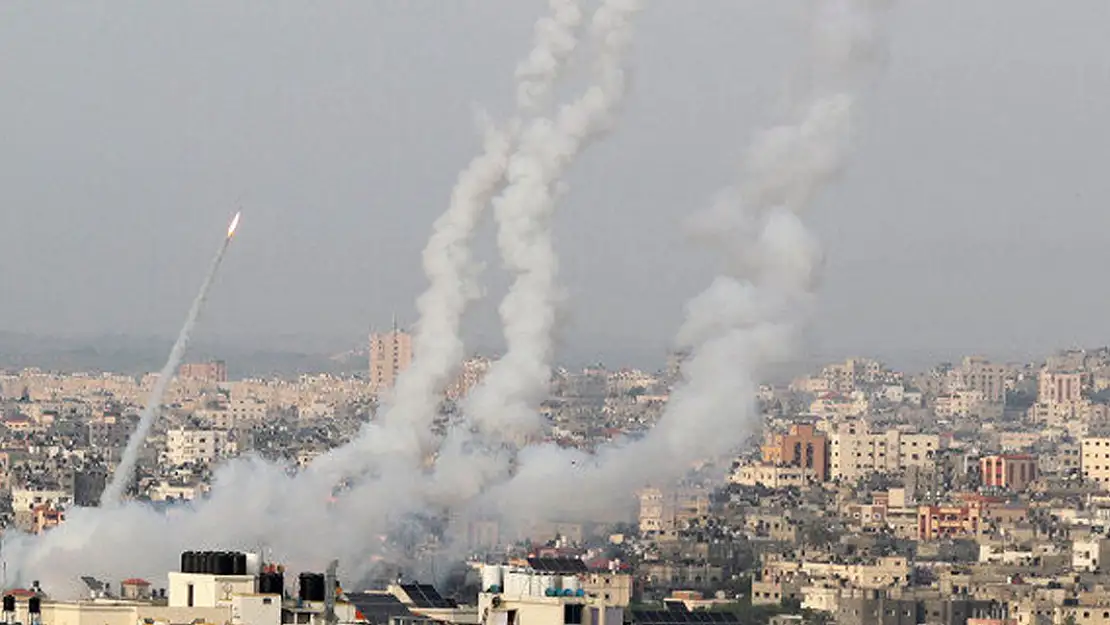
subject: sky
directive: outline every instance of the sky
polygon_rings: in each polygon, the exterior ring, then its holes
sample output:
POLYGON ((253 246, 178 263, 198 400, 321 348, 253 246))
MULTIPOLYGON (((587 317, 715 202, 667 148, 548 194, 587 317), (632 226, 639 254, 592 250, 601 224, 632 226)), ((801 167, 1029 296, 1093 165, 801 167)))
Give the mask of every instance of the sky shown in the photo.
MULTIPOLYGON (((414 320, 414 298, 426 287, 419 258, 433 219, 445 208, 455 176, 479 148, 476 110, 503 116, 512 104, 514 67, 529 46, 533 22, 546 11, 543 0, 290 2, 285 0, 197 0, 187 3, 88 0, 80 3, 2 3, 0 15, 0 331, 57 336, 136 334, 173 337, 233 214, 241 205, 244 218, 201 321, 198 337, 258 343, 293 340, 340 346, 359 344, 371 328, 414 320)), ((1110 93, 1110 3, 1100 0, 1048 3, 1038 0, 900 0, 888 14, 889 56, 859 118, 849 169, 806 215, 828 255, 807 349, 817 353, 873 355, 891 360, 968 352, 1017 357, 1062 347, 1107 344, 1110 301, 1102 286, 1110 259, 1110 125, 1103 120, 1110 93)), ((614 132, 575 163, 555 222, 555 235, 569 307, 558 356, 563 362, 659 363, 681 321, 684 301, 708 284, 715 265, 684 235, 684 220, 735 179, 743 149, 756 131, 781 117, 806 43, 801 0, 656 0, 639 18, 633 60, 633 87, 614 132)), ((500 345, 496 305, 506 286, 488 222, 477 242, 486 270, 487 296, 465 322, 470 346, 485 350, 500 345)), ((559 93, 570 97, 583 83, 585 56, 559 93)))

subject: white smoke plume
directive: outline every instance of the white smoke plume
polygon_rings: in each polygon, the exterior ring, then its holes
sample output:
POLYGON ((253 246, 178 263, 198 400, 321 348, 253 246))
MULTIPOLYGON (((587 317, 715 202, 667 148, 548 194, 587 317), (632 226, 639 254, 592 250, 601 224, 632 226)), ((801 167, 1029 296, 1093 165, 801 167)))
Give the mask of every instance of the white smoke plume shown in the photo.
POLYGON ((423 258, 430 285, 419 301, 413 366, 402 375, 381 423, 369 424, 355 441, 314 463, 313 470, 290 476, 284 467, 249 458, 231 461, 218 471, 209 497, 167 515, 141 504, 129 502, 118 507, 70 511, 68 523, 42 536, 6 535, 4 559, 15 579, 41 579, 61 592, 81 574, 109 577, 136 574, 156 577, 175 564, 177 555, 184 549, 267 547, 275 558, 295 566, 321 566, 331 554, 344 554, 344 568, 355 577, 369 570, 370 555, 386 548, 379 535, 404 522, 404 513, 422 509, 414 464, 418 463, 443 390, 463 356, 458 324, 466 307, 480 292, 469 244, 483 210, 502 182, 522 116, 534 114, 548 96, 574 50, 581 17, 578 0, 550 0, 550 15, 536 24, 533 50, 518 68, 517 115, 500 127, 487 124, 483 151, 460 175, 447 210, 436 222, 423 258), (379 473, 336 500, 328 493, 338 479, 363 472, 377 465, 379 473))
MULTIPOLYGON (((764 365, 788 352, 807 311, 820 257, 798 214, 842 164, 849 120, 856 103, 857 76, 875 63, 877 4, 862 0, 811 0, 817 7, 818 50, 813 95, 798 108, 791 122, 761 135, 746 159, 746 173, 733 194, 724 196, 701 221, 722 253, 723 269, 707 290, 689 304, 679 341, 693 346, 693 355, 685 368, 686 386, 676 390, 659 426, 642 440, 608 448, 595 455, 540 444, 520 450, 511 479, 498 481, 511 453, 482 465, 453 501, 461 518, 498 514, 507 522, 525 515, 549 519, 601 514, 614 507, 613 500, 648 482, 660 483, 678 477, 695 461, 727 455, 747 435, 753 416, 754 383, 764 365)), ((390 532, 409 523, 409 513, 429 510, 429 477, 408 467, 412 448, 405 436, 373 438, 378 442, 346 460, 387 471, 359 483, 343 497, 331 502, 312 474, 290 474, 285 467, 246 457, 220 467, 209 497, 165 514, 135 502, 109 508, 71 510, 66 524, 37 537, 8 532, 3 539, 3 556, 10 583, 40 579, 55 596, 77 596, 80 574, 114 581, 133 574, 159 580, 185 549, 249 549, 258 544, 293 570, 319 570, 328 559, 339 555, 344 579, 355 579, 373 566, 373 555, 388 553, 390 532), (383 451, 373 462, 360 454, 383 451)), ((415 426, 398 430, 394 418, 368 432, 422 434, 415 426)), ((451 464, 442 459, 435 472, 468 472, 466 463, 451 464)), ((465 440, 447 442, 465 448, 465 440)))
POLYGON ((592 17, 591 34, 597 46, 596 80, 578 100, 561 108, 554 119, 539 118, 526 128, 507 169, 508 186, 493 202, 498 227, 498 242, 502 259, 515 278, 500 308, 507 345, 506 355, 494 362, 480 385, 472 391, 464 406, 464 412, 487 438, 502 438, 522 442, 540 431, 541 423, 537 408, 549 391, 554 333, 560 297, 557 281, 558 263, 551 236, 551 219, 557 203, 557 185, 585 146, 611 127, 615 112, 626 92, 624 60, 632 39, 632 19, 642 9, 640 0, 605 0, 592 17))
POLYGON ((813 0, 815 58, 810 96, 792 113, 793 121, 760 133, 747 155, 741 181, 695 221, 701 233, 721 254, 722 270, 706 290, 689 302, 677 342, 693 351, 683 368, 685 382, 674 391, 659 424, 641 440, 613 445, 592 456, 545 446, 524 449, 519 458, 520 467, 512 480, 486 492, 474 507, 476 515, 498 510, 507 517, 522 509, 538 518, 563 519, 596 515, 614 506, 614 499, 648 484, 665 484, 685 475, 697 462, 727 459, 749 434, 757 416, 753 405, 757 382, 766 365, 789 356, 808 313, 821 260, 816 241, 807 231, 798 215, 843 166, 858 92, 880 58, 878 20, 883 3, 875 0, 813 0))
POLYGON ((184 356, 191 333, 196 324, 224 255, 231 241, 239 218, 238 213, 232 221, 227 234, 213 260, 200 289, 192 304, 166 362, 156 380, 136 428, 130 437, 127 445, 111 481, 102 493, 101 506, 112 506, 118 504, 134 474, 139 453, 149 434, 162 404, 162 399, 184 356))
POLYGON ((432 448, 431 431, 444 389, 456 373, 465 353, 460 333, 461 320, 469 304, 481 295, 477 267, 469 250, 473 234, 488 203, 503 181, 523 114, 534 113, 554 87, 577 44, 576 31, 583 17, 578 0, 549 0, 549 14, 536 23, 532 50, 517 68, 517 114, 501 127, 486 123, 484 150, 460 173, 447 210, 437 219, 423 254, 424 268, 430 284, 417 301, 419 319, 415 327, 413 364, 400 375, 380 423, 367 426, 355 441, 314 463, 313 471, 333 481, 364 470, 381 445, 404 445, 409 451, 405 468, 410 471, 432 448))

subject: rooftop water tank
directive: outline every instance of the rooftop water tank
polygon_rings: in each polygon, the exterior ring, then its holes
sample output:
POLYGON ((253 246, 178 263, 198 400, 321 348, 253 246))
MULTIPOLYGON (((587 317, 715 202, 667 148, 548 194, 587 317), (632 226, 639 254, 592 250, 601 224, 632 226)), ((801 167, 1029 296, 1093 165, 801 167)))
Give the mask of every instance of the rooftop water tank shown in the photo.
POLYGON ((487 592, 496 592, 490 589, 495 587, 500 588, 503 583, 502 567, 498 565, 484 565, 481 570, 482 584, 482 588, 487 592))

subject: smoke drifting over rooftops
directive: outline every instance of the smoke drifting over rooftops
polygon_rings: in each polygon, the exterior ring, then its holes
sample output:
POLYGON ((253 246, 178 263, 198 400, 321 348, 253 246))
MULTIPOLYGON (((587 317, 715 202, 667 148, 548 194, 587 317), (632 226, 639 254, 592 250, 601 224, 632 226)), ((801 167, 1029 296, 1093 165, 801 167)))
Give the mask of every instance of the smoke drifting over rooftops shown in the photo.
POLYGON ((551 246, 550 219, 559 198, 559 182, 583 147, 610 128, 625 92, 624 57, 631 41, 631 19, 641 7, 637 0, 605 0, 591 18, 590 35, 597 45, 593 82, 578 100, 542 114, 561 71, 576 49, 581 10, 576 2, 551 0, 551 14, 538 22, 533 50, 517 70, 517 113, 502 124, 488 124, 482 152, 460 175, 446 212, 436 222, 423 259, 430 286, 420 298, 414 364, 401 378, 379 421, 370 424, 349 444, 326 455, 301 472, 249 456, 231 461, 217 471, 209 497, 163 514, 139 503, 73 511, 65 524, 41 536, 5 535, 3 554, 9 576, 19 580, 39 579, 54 592, 77 591, 79 574, 111 579, 127 575, 160 576, 183 550, 265 545, 275 558, 292 566, 315 570, 337 556, 347 578, 358 579, 391 547, 379 537, 412 525, 415 515, 449 513, 458 521, 493 515, 510 524, 529 516, 552 519, 596 517, 645 482, 664 483, 683 476, 697 461, 725 459, 750 432, 756 381, 764 367, 788 356, 806 319, 820 267, 821 252, 800 218, 805 208, 843 166, 860 89, 880 58, 878 21, 883 4, 872 0, 814 1, 812 90, 789 113, 785 123, 758 134, 732 187, 693 221, 694 230, 719 253, 721 270, 689 304, 676 341, 692 350, 683 370, 685 383, 674 391, 659 425, 640 441, 616 443, 593 454, 530 442, 539 431, 538 408, 550 376, 552 338, 559 305, 558 264, 551 246), (481 291, 470 251, 471 236, 487 204, 492 202, 499 227, 498 248, 515 282, 500 309, 510 350, 464 405, 466 421, 441 441, 430 432, 444 388, 465 352, 459 334, 460 317, 481 291), (349 489, 332 498, 333 489, 342 478, 354 478, 349 489))

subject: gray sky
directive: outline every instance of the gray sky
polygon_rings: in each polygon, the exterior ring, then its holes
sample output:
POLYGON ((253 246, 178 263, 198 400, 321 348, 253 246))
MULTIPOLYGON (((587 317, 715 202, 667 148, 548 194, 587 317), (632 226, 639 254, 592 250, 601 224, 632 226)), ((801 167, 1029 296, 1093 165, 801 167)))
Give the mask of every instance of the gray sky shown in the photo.
MULTIPOLYGON (((174 335, 240 197, 245 219, 202 320, 202 337, 295 335, 356 343, 371 324, 387 325, 393 311, 411 320, 415 296, 425 287, 418 257, 433 219, 444 208, 455 174, 477 150, 473 106, 504 112, 512 100, 512 69, 526 49, 542 0, 307 2, 266 1, 0 3, 0 330, 49 334, 128 333, 174 335)), ((829 254, 812 349, 882 355, 965 350, 1004 354, 1107 341, 1103 267, 1110 266, 1110 127, 1103 118, 1110 93, 1110 4, 1103 0, 902 0, 891 13, 889 63, 866 107, 849 172, 813 209, 811 221, 829 254)), ((712 263, 681 237, 681 222, 733 178, 738 156, 754 130, 775 119, 804 41, 799 2, 760 0, 655 0, 643 16, 637 33, 634 89, 615 135, 592 148, 574 169, 555 231, 572 306, 563 359, 659 359, 681 319, 683 301, 710 280, 712 263)), ((491 295, 466 324, 473 344, 497 344, 496 304, 503 290, 488 225, 482 239, 491 295)))

